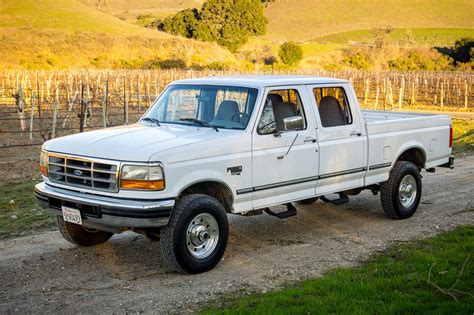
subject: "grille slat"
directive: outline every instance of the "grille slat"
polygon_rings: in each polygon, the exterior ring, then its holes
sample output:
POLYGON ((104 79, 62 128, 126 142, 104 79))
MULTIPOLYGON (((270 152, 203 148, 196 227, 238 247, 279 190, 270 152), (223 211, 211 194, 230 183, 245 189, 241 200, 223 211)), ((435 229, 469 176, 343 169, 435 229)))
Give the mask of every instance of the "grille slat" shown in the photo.
POLYGON ((118 188, 118 164, 110 164, 104 163, 102 159, 98 162, 92 159, 88 159, 71 156, 55 155, 49 155, 48 161, 49 177, 51 181, 67 185, 92 189, 97 190, 117 192, 118 188))

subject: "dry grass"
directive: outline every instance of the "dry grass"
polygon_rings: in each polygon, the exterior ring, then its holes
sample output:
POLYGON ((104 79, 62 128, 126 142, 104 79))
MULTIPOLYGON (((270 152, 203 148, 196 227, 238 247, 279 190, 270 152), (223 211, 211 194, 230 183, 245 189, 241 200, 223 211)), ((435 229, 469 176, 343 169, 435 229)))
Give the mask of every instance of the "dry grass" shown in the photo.
POLYGON ((104 12, 118 17, 124 20, 134 22, 137 15, 146 14, 150 14, 157 17, 162 17, 171 15, 181 10, 188 8, 200 7, 205 0, 182 0, 178 1, 172 0, 110 0, 106 1, 88 0, 80 0, 80 2, 104 12))
POLYGON ((235 60, 233 56, 226 50, 220 48, 217 44, 198 42, 140 27, 126 22, 88 6, 69 0, 54 1, 50 0, 41 1, 27 0, 22 1, 8 0, 3 0, 0 12, 0 68, 31 68, 35 69, 54 68, 106 68, 123 67, 123 62, 137 63, 156 58, 179 58, 191 63, 201 63, 206 64, 216 60, 223 61, 235 60))

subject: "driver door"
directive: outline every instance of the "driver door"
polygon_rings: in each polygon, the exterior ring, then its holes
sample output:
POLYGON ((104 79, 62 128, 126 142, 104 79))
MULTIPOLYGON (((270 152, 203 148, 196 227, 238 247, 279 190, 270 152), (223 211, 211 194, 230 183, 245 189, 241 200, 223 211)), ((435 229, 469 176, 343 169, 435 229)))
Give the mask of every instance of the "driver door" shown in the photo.
POLYGON ((283 87, 267 88, 265 102, 260 110, 258 123, 252 135, 252 177, 253 207, 256 209, 314 196, 318 173, 318 143, 316 139, 315 122, 309 117, 313 117, 311 103, 303 86, 287 86, 283 87), (304 127, 299 130, 285 130, 282 121, 283 117, 302 116, 304 121, 304 127))

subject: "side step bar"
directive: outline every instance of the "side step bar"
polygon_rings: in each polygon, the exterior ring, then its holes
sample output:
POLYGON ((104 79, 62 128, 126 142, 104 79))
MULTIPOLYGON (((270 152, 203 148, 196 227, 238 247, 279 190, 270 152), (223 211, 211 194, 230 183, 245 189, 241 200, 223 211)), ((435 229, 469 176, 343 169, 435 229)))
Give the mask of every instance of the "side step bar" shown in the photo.
POLYGON ((288 204, 285 204, 287 208, 287 211, 281 212, 274 212, 269 209, 270 208, 265 208, 264 211, 268 214, 276 217, 280 219, 283 219, 294 216, 297 214, 297 209, 290 203, 286 203, 288 204))
POLYGON ((324 196, 321 196, 320 199, 327 203, 330 203, 335 205, 339 205, 344 204, 349 202, 349 199, 347 195, 343 192, 339 192, 338 195, 339 195, 339 199, 331 200, 324 196))

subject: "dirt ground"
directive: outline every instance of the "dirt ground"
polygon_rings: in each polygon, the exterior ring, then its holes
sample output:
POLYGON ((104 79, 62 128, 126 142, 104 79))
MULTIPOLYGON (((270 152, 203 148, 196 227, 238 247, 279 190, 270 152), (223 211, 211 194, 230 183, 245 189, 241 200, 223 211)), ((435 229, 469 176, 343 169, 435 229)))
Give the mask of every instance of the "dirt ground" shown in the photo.
POLYGON ((474 224, 474 155, 457 159, 455 170, 437 169, 436 174, 423 173, 423 197, 417 213, 411 219, 400 221, 390 220, 384 216, 379 199, 367 192, 352 198, 350 203, 336 207, 319 201, 311 206, 298 206, 298 216, 282 220, 266 215, 247 218, 230 215, 230 241, 223 261, 212 271, 197 275, 183 275, 171 272, 165 265, 160 255, 159 243, 153 243, 136 234, 128 233, 115 236, 106 244, 93 248, 78 248, 68 243, 56 232, 50 232, 39 235, 0 241, 0 313, 16 312, 21 313, 39 312, 44 313, 119 313, 162 312, 173 313, 192 312, 207 304, 220 298, 274 290, 294 281, 319 276, 330 268, 353 266, 393 244, 426 237, 459 225, 474 224))

